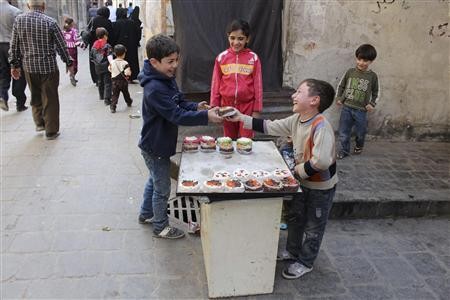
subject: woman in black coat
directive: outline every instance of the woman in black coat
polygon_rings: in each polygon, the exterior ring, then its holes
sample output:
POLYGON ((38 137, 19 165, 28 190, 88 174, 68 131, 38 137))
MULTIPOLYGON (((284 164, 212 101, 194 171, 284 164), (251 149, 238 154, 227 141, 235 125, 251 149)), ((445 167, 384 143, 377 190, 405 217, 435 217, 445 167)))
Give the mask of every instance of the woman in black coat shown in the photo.
MULTIPOLYGON (((97 38, 96 37, 95 32, 97 28, 101 27, 105 28, 108 32, 108 42, 111 46, 115 46, 115 36, 112 23, 109 19, 110 12, 107 7, 102 7, 97 10, 97 16, 92 19, 92 24, 91 37, 89 47, 89 52, 97 38)), ((94 62, 90 62, 90 72, 92 80, 95 84, 97 81, 97 77, 95 71, 95 67, 93 63, 94 62)))
POLYGON ((127 50, 126 54, 125 59, 130 66, 132 73, 130 77, 130 81, 136 79, 138 74, 140 70, 139 68, 138 51, 139 42, 141 37, 134 23, 131 19, 127 19, 127 9, 123 8, 118 8, 116 14, 117 20, 113 23, 113 27, 115 34, 117 44, 121 44, 125 46, 127 50))

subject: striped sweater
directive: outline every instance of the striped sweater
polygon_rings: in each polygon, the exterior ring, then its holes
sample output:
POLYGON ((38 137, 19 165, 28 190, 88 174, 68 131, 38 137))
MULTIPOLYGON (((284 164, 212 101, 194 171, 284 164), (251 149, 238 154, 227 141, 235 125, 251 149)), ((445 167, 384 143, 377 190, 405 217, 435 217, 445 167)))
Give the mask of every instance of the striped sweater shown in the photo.
POLYGON ((275 136, 292 136, 295 162, 296 162, 295 170, 301 181, 301 185, 311 189, 326 190, 334 187, 338 181, 336 170, 335 140, 334 131, 331 125, 322 114, 318 114, 309 120, 304 122, 300 122, 300 114, 295 114, 284 119, 272 121, 252 118, 248 116, 242 116, 244 125, 244 128, 251 129, 275 136))

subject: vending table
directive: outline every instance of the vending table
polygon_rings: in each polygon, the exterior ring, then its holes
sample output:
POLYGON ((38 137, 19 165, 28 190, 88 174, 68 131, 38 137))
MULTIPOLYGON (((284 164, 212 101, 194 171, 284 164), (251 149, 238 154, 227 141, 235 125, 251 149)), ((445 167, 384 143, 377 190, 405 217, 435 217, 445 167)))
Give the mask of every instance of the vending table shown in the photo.
POLYGON ((272 141, 253 141, 253 151, 249 154, 242 154, 235 152, 230 155, 223 155, 218 151, 207 153, 201 151, 192 153, 183 152, 181 156, 180 169, 177 188, 177 196, 194 196, 201 201, 201 239, 208 286, 208 294, 210 298, 273 293, 276 259, 278 245, 279 231, 283 197, 301 192, 300 188, 294 192, 279 191, 275 192, 252 192, 228 193, 223 191, 213 193, 208 190, 199 189, 190 191, 185 189, 182 185, 183 180, 194 180, 198 181, 200 188, 205 181, 213 179, 213 174, 218 171, 226 171, 232 174, 238 169, 244 169, 249 172, 263 170, 272 173, 277 169, 288 170, 287 166, 275 145, 272 141))

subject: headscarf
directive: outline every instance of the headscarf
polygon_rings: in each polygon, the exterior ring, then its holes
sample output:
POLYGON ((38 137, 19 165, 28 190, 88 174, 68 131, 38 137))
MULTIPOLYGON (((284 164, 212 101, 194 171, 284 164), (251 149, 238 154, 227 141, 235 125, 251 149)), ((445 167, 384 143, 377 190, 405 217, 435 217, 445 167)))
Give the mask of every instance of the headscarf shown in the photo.
POLYGON ((140 9, 139 6, 135 6, 129 18, 131 19, 139 25, 142 23, 139 19, 139 13, 140 9))
POLYGON ((102 16, 106 18, 107 19, 108 19, 110 15, 110 11, 106 6, 102 6, 104 7, 100 7, 97 11, 97 15, 100 16, 102 16))
POLYGON ((126 19, 127 17, 127 12, 128 12, 126 8, 118 8, 116 11, 116 19, 126 19))

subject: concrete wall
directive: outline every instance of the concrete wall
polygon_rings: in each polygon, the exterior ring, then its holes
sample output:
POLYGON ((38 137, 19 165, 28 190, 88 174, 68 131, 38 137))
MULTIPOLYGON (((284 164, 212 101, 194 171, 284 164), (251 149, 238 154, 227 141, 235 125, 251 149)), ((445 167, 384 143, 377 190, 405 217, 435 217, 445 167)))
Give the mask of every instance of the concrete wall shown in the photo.
MULTIPOLYGON (((369 134, 412 138, 435 137, 441 139, 449 139, 450 106, 449 101, 449 52, 450 31, 449 18, 449 0, 427 0, 339 1, 335 0, 321 1, 285 0, 284 21, 284 84, 295 88, 302 79, 312 77, 327 80, 336 87, 340 78, 347 69, 355 65, 354 51, 360 44, 371 43, 377 48, 378 56, 371 67, 379 75, 381 86, 381 97, 375 111, 369 118, 369 134)), ((337 130, 339 111, 335 105, 326 112, 337 130)))

